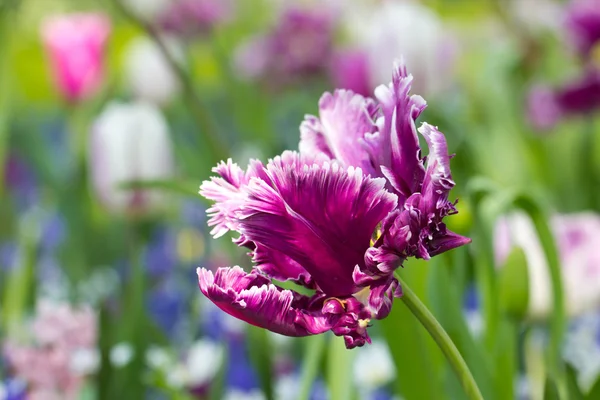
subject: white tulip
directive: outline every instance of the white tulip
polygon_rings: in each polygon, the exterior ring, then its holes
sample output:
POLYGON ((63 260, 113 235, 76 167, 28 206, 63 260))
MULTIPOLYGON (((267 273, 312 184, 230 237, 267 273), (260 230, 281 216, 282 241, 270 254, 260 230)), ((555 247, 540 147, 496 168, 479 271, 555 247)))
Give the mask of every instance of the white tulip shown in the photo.
POLYGON ((413 84, 413 93, 429 96, 434 95, 448 87, 452 76, 455 47, 455 43, 442 21, 432 10, 417 2, 388 0, 375 4, 364 4, 364 7, 355 7, 355 11, 347 15, 347 29, 352 43, 366 53, 369 83, 373 89, 379 84, 391 81, 389 66, 397 59, 404 58, 408 69, 415 77, 413 84))
POLYGON ((600 315, 597 310, 583 315, 575 320, 565 336, 565 342, 563 350, 563 356, 568 363, 573 366, 577 374, 577 380, 580 387, 586 394, 591 389, 600 374, 600 344, 598 340, 600 329, 600 315))
POLYGON ((358 349, 353 365, 354 381, 359 389, 364 390, 368 392, 381 387, 392 381, 396 375, 396 370, 388 347, 386 343, 382 341, 374 340, 372 344, 358 349))
POLYGON ((84 376, 88 375, 93 374, 98 371, 100 364, 100 354, 98 349, 92 348, 80 348, 71 354, 70 367, 71 371, 75 374, 79 376, 84 376))
POLYGON ((175 0, 123 0, 124 5, 133 13, 139 18, 146 21, 154 21, 158 17, 168 10, 175 0))
POLYGON ((116 211, 132 211, 147 210, 161 205, 164 200, 164 193, 150 190, 124 190, 119 186, 123 183, 136 180, 143 181, 169 179, 173 174, 173 158, 167 123, 157 107, 151 104, 141 102, 128 104, 124 103, 112 102, 105 109, 93 126, 90 141, 90 167, 92 183, 101 200, 107 207, 116 211))
POLYGON ((134 356, 134 350, 131 344, 124 342, 122 342, 115 345, 111 350, 109 356, 112 365, 118 368, 124 367, 129 364, 132 360, 134 356))
MULTIPOLYGON (((600 216, 592 213, 582 213, 571 215, 556 215, 551 218, 550 224, 559 252, 566 310, 568 315, 578 315, 600 304, 600 257, 597 250, 600 246, 600 216)), ((519 246, 524 250, 527 261, 529 294, 528 315, 535 319, 547 318, 553 310, 552 289, 546 257, 532 222, 530 218, 521 213, 516 213, 499 221, 495 234, 495 249, 498 265, 502 265, 512 246, 519 246)))
POLYGON ((193 344, 188 353, 186 365, 188 377, 188 387, 199 387, 210 382, 215 377, 223 362, 224 351, 222 346, 212 341, 203 339, 198 341, 193 344))
MULTIPOLYGON (((124 66, 126 83, 134 95, 143 100, 162 105, 167 103, 180 92, 180 84, 171 66, 158 45, 153 41, 145 37, 139 37, 132 40, 126 49, 124 66)), ((178 43, 172 37, 163 37, 164 41, 170 54, 180 63, 183 57, 182 51, 178 43)))

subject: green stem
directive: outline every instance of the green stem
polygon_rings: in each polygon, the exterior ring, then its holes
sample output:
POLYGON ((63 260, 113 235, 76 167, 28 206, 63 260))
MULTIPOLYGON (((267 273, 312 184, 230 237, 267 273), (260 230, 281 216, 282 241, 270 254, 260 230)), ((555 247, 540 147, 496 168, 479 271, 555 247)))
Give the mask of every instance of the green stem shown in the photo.
POLYGON ((469 368, 449 336, 444 329, 433 315, 410 288, 402 279, 397 272, 394 276, 398 279, 403 291, 402 300, 413 314, 426 329, 437 344, 454 370, 468 398, 474 400, 483 400, 482 395, 473 377, 469 368))
POLYGON ((204 136, 206 143, 210 149, 212 154, 217 161, 224 159, 227 153, 226 148, 219 136, 215 125, 210 114, 205 108, 200 98, 194 88, 193 81, 186 70, 174 56, 157 30, 153 25, 139 18, 132 12, 119 0, 112 0, 115 5, 122 14, 132 22, 141 28, 157 45, 178 79, 184 92, 184 99, 197 127, 204 136))
POLYGON ((583 187, 586 187, 588 191, 588 195, 586 199, 586 203, 584 207, 594 210, 598 210, 598 198, 597 179, 595 169, 595 146, 594 139, 595 135, 594 128, 594 120, 593 116, 590 116, 581 135, 581 174, 583 182, 583 187))

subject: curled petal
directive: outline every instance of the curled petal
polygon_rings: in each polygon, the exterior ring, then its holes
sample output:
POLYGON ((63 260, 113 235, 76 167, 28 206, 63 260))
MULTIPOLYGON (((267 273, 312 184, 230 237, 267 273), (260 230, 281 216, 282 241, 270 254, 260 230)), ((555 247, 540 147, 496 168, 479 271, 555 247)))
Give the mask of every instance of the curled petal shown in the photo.
POLYGON ((382 175, 374 169, 363 141, 365 134, 372 133, 376 129, 373 119, 376 109, 376 103, 371 99, 347 90, 336 90, 333 94, 325 93, 319 101, 320 120, 309 115, 301 125, 301 131, 300 152, 322 151, 331 159, 335 159, 346 166, 360 167, 368 174, 374 177, 382 175))
POLYGON ((307 115, 302 123, 300 127, 301 139, 299 145, 299 151, 304 155, 310 155, 321 154, 327 157, 327 159, 333 159, 334 157, 326 138, 323 133, 324 129, 320 121, 317 117, 311 115, 307 115))
POLYGON ((366 343, 372 343, 367 331, 369 322, 372 317, 372 312, 363 304, 355 298, 350 297, 342 300, 336 298, 326 300, 322 309, 323 314, 329 315, 333 322, 332 331, 335 335, 344 337, 345 344, 348 349, 362 346, 366 343))
POLYGON ((402 293, 402 290, 396 278, 392 277, 386 279, 381 279, 376 283, 370 286, 370 290, 368 298, 368 305, 376 319, 382 319, 388 316, 392 307, 394 297, 401 297, 402 293))
POLYGON ((256 273, 246 273, 239 266, 228 268, 219 268, 214 275, 212 271, 201 268, 197 269, 200 291, 225 312, 252 325, 264 328, 283 335, 292 336, 304 336, 322 333, 332 328, 327 317, 322 314, 319 307, 311 307, 311 299, 290 290, 283 290, 270 283, 267 278, 256 273))
POLYGON ((430 256, 434 256, 453 249, 467 244, 471 243, 471 239, 458 234, 451 231, 447 230, 444 224, 441 224, 436 233, 428 243, 428 252, 430 256))
POLYGON ((254 178, 248 187, 248 197, 239 215, 239 224, 242 234, 259 245, 269 249, 280 251, 305 268, 322 291, 328 295, 337 297, 351 295, 355 289, 352 274, 355 265, 364 263, 364 253, 369 248, 371 235, 377 225, 396 205, 396 197, 384 189, 385 181, 381 179, 372 179, 363 175, 362 171, 351 167, 345 170, 335 163, 331 164, 294 166, 272 164, 267 167, 273 186, 254 178))
POLYGON ((392 83, 387 87, 382 85, 376 89, 375 94, 381 105, 383 116, 377 121, 378 131, 371 135, 366 135, 365 140, 375 164, 381 166, 381 170, 399 196, 400 204, 413 193, 419 191, 424 175, 424 169, 420 155, 420 148, 416 130, 415 121, 426 106, 424 99, 419 96, 409 94, 413 77, 407 73, 405 65, 401 61, 395 63, 392 83))
POLYGON ((257 269, 273 279, 284 281, 290 280, 305 287, 313 289, 315 288, 313 280, 309 273, 302 266, 286 255, 279 251, 267 248, 259 245, 253 253, 253 261, 256 265, 257 269))
POLYGON ((220 237, 230 230, 237 230, 237 223, 235 217, 235 213, 239 208, 243 202, 245 195, 244 189, 248 183, 249 179, 253 177, 260 177, 264 168, 261 161, 251 160, 247 173, 229 158, 226 162, 221 162, 211 170, 221 176, 219 177, 213 177, 208 181, 204 181, 200 187, 200 193, 203 197, 216 202, 211 207, 207 209, 207 213, 210 217, 207 225, 215 227, 211 230, 211 234, 216 238, 220 237))
POLYGON ((455 184, 452 178, 450 170, 450 157, 448 153, 447 144, 444 135, 433 126, 425 123, 418 130, 424 136, 429 148, 429 154, 427 160, 427 169, 424 181, 422 187, 422 196, 420 204, 420 208, 428 212, 442 213, 441 217, 455 211, 453 205, 448 203, 448 194, 455 184))

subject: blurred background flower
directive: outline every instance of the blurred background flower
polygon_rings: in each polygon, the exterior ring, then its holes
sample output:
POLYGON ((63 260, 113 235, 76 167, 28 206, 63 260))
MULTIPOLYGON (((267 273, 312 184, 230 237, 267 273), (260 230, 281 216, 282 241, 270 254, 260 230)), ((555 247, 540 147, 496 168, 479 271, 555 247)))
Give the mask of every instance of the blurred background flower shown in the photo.
MULTIPOLYGON (((0 3, 0 339, 0 399, 313 399, 465 399, 459 382, 432 340, 400 299, 385 317, 368 327, 372 344, 349 352, 334 334, 291 339, 259 329, 225 313, 200 293, 195 269, 238 266, 248 274, 257 263, 235 244, 239 235, 226 233, 221 241, 212 240, 206 212, 212 206, 198 195, 199 185, 217 172, 210 169, 229 158, 239 161, 268 160, 284 150, 322 149, 350 166, 356 161, 339 149, 361 152, 375 131, 395 128, 409 136, 425 120, 445 134, 447 153, 437 141, 423 155, 434 165, 440 151, 451 155, 452 192, 432 190, 431 209, 399 207, 407 215, 419 211, 421 222, 406 241, 427 244, 410 248, 421 256, 434 254, 432 229, 471 238, 473 243, 423 261, 393 255, 404 266, 396 271, 428 308, 458 347, 486 399, 600 399, 598 241, 600 237, 600 3, 596 0, 361 0, 350 3, 339 0, 114 0, 103 2, 63 0, 6 0, 0 3), (417 96, 405 104, 390 88, 392 60, 403 58, 413 76, 411 94, 421 95, 430 103, 426 110, 417 96), (436 216, 440 208, 458 214, 441 222, 436 216), (380 99, 380 109, 353 93, 380 99), (342 88, 355 92, 322 97, 342 88)), ((310 298, 315 290, 275 279, 272 284, 310 298)), ((328 230, 326 242, 356 237, 358 232, 328 230)), ((378 173, 372 160, 361 165, 364 175, 378 173)), ((414 177, 416 194, 423 184, 418 168, 414 177)), ((406 167, 413 159, 402 154, 397 163, 406 167)), ((395 237, 406 230, 400 220, 395 237)), ((324 230, 322 217, 313 224, 324 230)))

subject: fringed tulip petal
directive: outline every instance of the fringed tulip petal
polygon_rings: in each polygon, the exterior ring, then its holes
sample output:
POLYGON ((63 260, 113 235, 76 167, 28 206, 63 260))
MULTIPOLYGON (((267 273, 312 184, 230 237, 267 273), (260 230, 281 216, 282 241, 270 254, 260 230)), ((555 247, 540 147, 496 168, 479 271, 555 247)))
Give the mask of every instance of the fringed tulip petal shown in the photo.
POLYGON ((321 333, 331 329, 328 318, 322 314, 318 308, 311 310, 303 308, 310 305, 310 298, 288 290, 283 290, 270 283, 269 279, 255 273, 246 273, 238 266, 230 268, 219 268, 214 275, 212 271, 200 268, 197 270, 200 290, 206 296, 224 311, 231 315, 255 326, 262 327, 283 335, 292 336, 304 336, 321 333))

